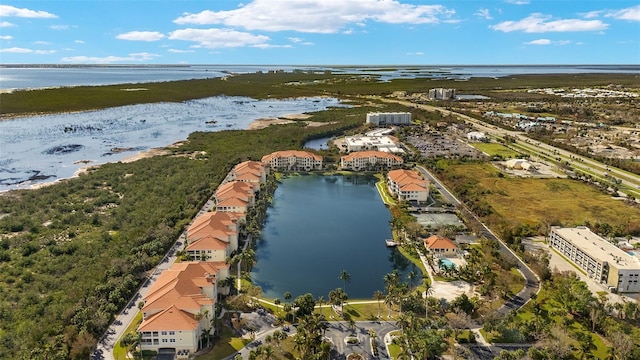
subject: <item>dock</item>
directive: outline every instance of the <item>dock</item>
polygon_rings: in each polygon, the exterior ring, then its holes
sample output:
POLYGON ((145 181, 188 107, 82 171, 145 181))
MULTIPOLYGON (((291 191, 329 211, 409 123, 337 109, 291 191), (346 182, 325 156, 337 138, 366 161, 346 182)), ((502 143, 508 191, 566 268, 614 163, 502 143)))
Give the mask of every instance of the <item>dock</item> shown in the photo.
POLYGON ((385 242, 387 247, 394 247, 400 245, 396 242, 392 240, 394 239, 386 239, 385 242))

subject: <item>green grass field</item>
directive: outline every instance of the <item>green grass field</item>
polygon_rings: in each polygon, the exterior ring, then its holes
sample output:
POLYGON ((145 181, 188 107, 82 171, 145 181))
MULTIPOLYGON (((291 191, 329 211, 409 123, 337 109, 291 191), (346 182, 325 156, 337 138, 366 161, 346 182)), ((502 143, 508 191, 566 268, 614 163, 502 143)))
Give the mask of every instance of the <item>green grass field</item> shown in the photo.
POLYGON ((522 155, 521 154, 502 145, 497 143, 472 143, 471 145, 481 151, 492 157, 495 156, 500 156, 505 159, 510 158, 516 158, 522 155))
POLYGON ((495 213, 505 219, 534 226, 547 223, 560 223, 567 226, 571 226, 583 224, 587 221, 592 222, 609 223, 613 227, 620 227, 624 230, 634 229, 640 227, 640 209, 631 207, 581 182, 567 179, 502 178, 497 176, 498 170, 488 164, 472 164, 470 165, 455 165, 448 168, 451 175, 478 182, 477 186, 482 187, 486 191, 484 198, 489 202, 495 213))

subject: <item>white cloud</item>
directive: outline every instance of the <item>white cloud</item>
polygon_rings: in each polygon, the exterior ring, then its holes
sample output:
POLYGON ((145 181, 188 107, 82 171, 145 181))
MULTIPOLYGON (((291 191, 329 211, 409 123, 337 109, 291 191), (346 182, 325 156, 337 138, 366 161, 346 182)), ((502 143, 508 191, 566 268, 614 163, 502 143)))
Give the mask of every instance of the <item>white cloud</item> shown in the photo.
POLYGON ((262 44, 258 44, 251 46, 253 47, 262 49, 279 48, 291 48, 293 47, 289 44, 281 45, 273 45, 264 43, 262 44))
POLYGON ((494 18, 490 15, 490 13, 489 9, 479 9, 473 14, 476 16, 482 18, 487 19, 489 20, 494 18))
POLYGON ((413 55, 420 56, 424 55, 424 52, 410 52, 406 54, 409 55, 413 55))
POLYGON ((640 21, 640 5, 636 6, 614 11, 607 12, 606 17, 612 17, 616 19, 623 20, 636 21, 640 21))
POLYGON ((34 18, 57 18, 57 16, 53 14, 49 13, 45 11, 40 11, 32 10, 25 8, 17 8, 12 6, 6 5, 0 5, 0 17, 11 17, 34 18))
POLYGON ((571 41, 569 40, 559 40, 553 41, 549 39, 545 39, 543 38, 544 39, 539 39, 523 43, 526 45, 567 45, 571 43, 571 41))
POLYGON ((7 49, 0 48, 0 53, 9 53, 24 54, 28 54, 45 55, 52 54, 56 52, 55 50, 34 50, 25 48, 13 47, 11 48, 5 48, 7 49))
POLYGON ((84 44, 86 42, 82 40, 75 40, 74 43, 80 44, 84 44))
POLYGON ((13 36, 9 35, 0 35, 0 40, 9 40, 13 39, 13 36))
POLYGON ((296 37, 289 37, 288 40, 294 43, 299 43, 303 41, 303 39, 296 37))
POLYGON ((69 26, 67 25, 51 25, 50 28, 54 30, 65 30, 69 29, 69 26))
POLYGON ((581 16, 587 19, 591 19, 599 17, 601 15, 602 11, 598 10, 596 11, 592 11, 584 13, 580 13, 581 16))
POLYGON ((526 5, 530 3, 530 1, 528 0, 506 0, 507 3, 518 5, 526 5))
POLYGON ((11 47, 13 48, 0 48, 0 53, 31 53, 34 51, 30 49, 15 47, 11 47))
POLYGON ((0 28, 7 27, 12 27, 16 25, 14 24, 9 22, 3 21, 1 22, 0 23, 0 28))
POLYGON ((145 41, 149 42, 156 41, 163 39, 165 36, 164 34, 158 32, 146 31, 133 31, 121 34, 116 36, 117 39, 125 40, 138 41, 145 41))
POLYGON ((166 51, 173 53, 192 53, 195 51, 193 50, 189 50, 173 49, 169 49, 166 51))
POLYGON ((255 0, 250 3, 233 10, 225 11, 214 11, 206 10, 199 13, 186 13, 173 21, 178 24, 192 24, 199 25, 222 24, 226 26, 244 28, 250 30, 275 31, 295 31, 311 33, 338 33, 347 26, 363 24, 369 21, 397 24, 425 24, 437 23, 449 18, 456 12, 441 5, 423 5, 403 4, 396 0, 363 0, 355 1, 333 0, 255 0))
POLYGON ((160 56, 160 55, 148 53, 132 53, 128 55, 130 56, 124 57, 113 56, 103 57, 78 56, 70 57, 65 57, 61 59, 64 62, 72 63, 89 64, 104 64, 122 62, 142 62, 151 60, 160 56))
POLYGON ((525 44, 530 45, 547 45, 551 44, 551 40, 547 39, 539 39, 528 42, 525 42, 525 44))
POLYGON ((606 30, 609 25, 598 20, 565 19, 548 21, 552 17, 538 13, 534 13, 528 17, 518 21, 505 21, 489 27, 494 30, 506 32, 521 31, 528 33, 563 32, 590 31, 606 30))
POLYGON ((250 33, 236 31, 229 29, 219 29, 215 28, 209 29, 198 29, 188 28, 174 31, 169 35, 169 39, 176 40, 192 41, 198 43, 195 47, 202 48, 226 48, 248 46, 255 46, 267 43, 271 39, 263 35, 254 35, 250 33))

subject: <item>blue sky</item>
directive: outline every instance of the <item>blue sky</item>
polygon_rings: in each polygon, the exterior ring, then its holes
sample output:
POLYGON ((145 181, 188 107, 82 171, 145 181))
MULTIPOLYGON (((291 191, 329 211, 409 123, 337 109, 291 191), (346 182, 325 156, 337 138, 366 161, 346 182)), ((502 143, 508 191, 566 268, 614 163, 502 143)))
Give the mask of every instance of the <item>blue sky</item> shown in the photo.
POLYGON ((0 4, 0 64, 209 64, 398 65, 479 64, 640 64, 640 0, 541 0, 448 1, 384 0, 216 0, 212 1, 194 0, 67 0, 19 1, 3 0, 0 4))

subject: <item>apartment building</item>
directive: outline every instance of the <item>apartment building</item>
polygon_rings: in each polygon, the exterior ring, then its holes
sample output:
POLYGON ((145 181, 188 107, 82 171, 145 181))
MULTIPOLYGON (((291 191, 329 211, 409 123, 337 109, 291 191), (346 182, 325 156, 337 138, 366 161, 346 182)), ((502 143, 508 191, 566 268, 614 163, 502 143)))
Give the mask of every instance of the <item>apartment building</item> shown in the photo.
POLYGON ((399 169, 395 170, 389 171, 387 175, 387 187, 389 192, 393 194, 400 200, 422 203, 428 201, 430 180, 423 179, 420 174, 413 170, 405 170, 399 169))
POLYGON ((303 171, 322 170, 322 157, 316 154, 307 151, 291 150, 287 150, 285 151, 278 151, 265 156, 261 158, 262 163, 274 170, 289 171, 303 171))
POLYGON ((549 245, 571 261, 577 266, 586 272, 588 277, 601 284, 611 291, 623 293, 628 292, 640 292, 640 264, 637 259, 596 234, 586 227, 566 228, 552 227, 547 240, 549 245))
POLYGON ((184 262, 175 264, 170 268, 162 272, 145 297, 142 309, 143 319, 137 330, 141 338, 140 346, 142 350, 149 350, 158 351, 162 349, 172 351, 177 354, 191 354, 199 350, 199 341, 205 331, 212 332, 211 318, 216 314, 214 306, 218 292, 217 283, 229 276, 227 263, 222 262, 184 262))
POLYGON ((407 112, 374 112, 372 113, 367 113, 366 118, 366 124, 372 124, 376 126, 397 125, 407 125, 411 124, 411 113, 407 112))
POLYGON ((371 150, 373 151, 364 151, 354 152, 341 157, 341 169, 346 170, 360 171, 363 170, 376 170, 383 169, 387 170, 395 168, 403 164, 403 159, 396 155, 386 152, 371 150))

